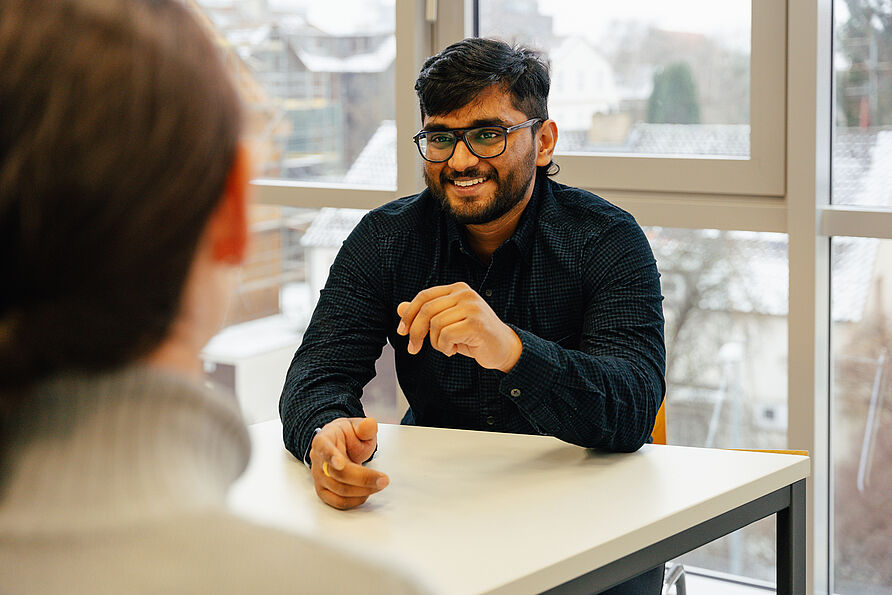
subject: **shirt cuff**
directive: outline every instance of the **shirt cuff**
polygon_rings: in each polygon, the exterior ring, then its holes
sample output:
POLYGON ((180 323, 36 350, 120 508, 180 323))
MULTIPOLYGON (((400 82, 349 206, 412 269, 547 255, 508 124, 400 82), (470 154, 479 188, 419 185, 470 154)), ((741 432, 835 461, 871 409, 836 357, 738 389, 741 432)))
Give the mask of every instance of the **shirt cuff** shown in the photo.
POLYGON ((522 343, 523 349, 520 357, 510 372, 505 375, 500 382, 499 391, 505 396, 515 401, 522 400, 527 402, 536 401, 546 392, 545 387, 549 387, 554 384, 561 361, 563 348, 553 342, 541 338, 527 331, 518 328, 513 325, 508 325, 516 332, 522 343))
POLYGON ((312 440, 314 439, 316 434, 320 432, 322 428, 320 427, 316 427, 313 433, 313 436, 310 441, 310 442, 307 446, 305 453, 302 459, 307 468, 312 468, 309 460, 309 455, 311 448, 312 444, 312 440))
POLYGON ((347 412, 338 410, 327 410, 312 418, 304 427, 303 434, 303 440, 299 443, 303 446, 299 452, 303 454, 301 460, 309 469, 312 466, 309 458, 309 454, 312 446, 312 442, 316 435, 325 425, 334 420, 343 417, 352 417, 347 412))

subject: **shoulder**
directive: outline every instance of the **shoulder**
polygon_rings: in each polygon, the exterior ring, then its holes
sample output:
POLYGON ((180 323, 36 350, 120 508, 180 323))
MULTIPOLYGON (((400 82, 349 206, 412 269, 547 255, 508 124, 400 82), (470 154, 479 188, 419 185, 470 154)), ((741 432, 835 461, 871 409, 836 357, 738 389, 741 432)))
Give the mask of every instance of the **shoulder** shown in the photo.
POLYGON ((602 232, 615 226, 640 228, 632 215, 601 197, 586 190, 561 184, 549 179, 544 187, 540 212, 540 218, 544 224, 568 226, 592 233, 602 232))
POLYGON ((595 194, 585 190, 556 183, 550 180, 543 193, 543 204, 540 210, 540 237, 548 238, 549 248, 555 252, 571 248, 577 263, 595 279, 605 280, 632 270, 644 270, 655 263, 652 250, 645 233, 631 214, 595 194))
POLYGON ((590 257, 596 257, 602 260, 630 248, 643 254, 650 251, 645 234, 631 214, 592 192, 547 180, 540 195, 541 203, 538 212, 538 239, 563 250, 572 248, 590 257))

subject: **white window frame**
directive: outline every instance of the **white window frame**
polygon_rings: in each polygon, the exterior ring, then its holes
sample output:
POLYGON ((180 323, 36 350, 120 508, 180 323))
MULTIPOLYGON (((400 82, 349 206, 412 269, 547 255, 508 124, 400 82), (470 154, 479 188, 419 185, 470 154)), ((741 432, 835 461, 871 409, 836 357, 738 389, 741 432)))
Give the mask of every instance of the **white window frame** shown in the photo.
MULTIPOLYGON (((781 0, 752 0, 751 35, 750 100, 751 154, 749 158, 663 157, 632 155, 560 153, 555 157, 561 168, 558 181, 610 197, 611 201, 632 213, 642 225, 659 225, 673 227, 785 232, 787 227, 786 188, 787 163, 787 44, 788 4, 781 0)), ((427 1, 439 5, 435 35, 441 47, 473 31, 473 1, 448 3, 427 1)))
MULTIPOLYGON (((892 210, 829 205, 832 120, 832 0, 753 0, 751 79, 751 159, 717 159, 560 155, 561 181, 593 190, 632 213, 642 225, 787 233, 789 251, 788 386, 789 423, 787 445, 810 450, 813 472, 808 482, 808 592, 832 593, 832 552, 829 429, 829 341, 830 319, 829 299, 830 237, 851 236, 892 239, 892 210)), ((369 209, 422 189, 421 161, 410 139, 421 126, 413 84, 425 57, 473 32, 473 1, 400 0, 395 3, 397 48, 395 83, 398 170, 396 188, 357 188, 344 185, 258 180, 253 183, 259 203, 299 207, 337 206, 369 209)))
POLYGON ((306 208, 339 207, 372 209, 398 197, 417 193, 424 188, 421 173, 421 159, 410 138, 421 128, 420 115, 414 90, 415 80, 425 58, 435 51, 434 38, 437 3, 429 0, 401 0, 395 3, 395 27, 397 51, 395 61, 395 115, 397 146, 397 188, 369 187, 357 187, 344 184, 315 183, 273 179, 257 179, 252 182, 255 201, 260 204, 306 208))
POLYGON ((561 180, 570 185, 588 187, 596 176, 598 190, 632 190, 646 192, 745 195, 783 197, 785 189, 785 91, 786 49, 784 38, 787 18, 785 2, 777 0, 752 0, 750 76, 750 158, 696 157, 661 157, 642 155, 560 154, 561 180))

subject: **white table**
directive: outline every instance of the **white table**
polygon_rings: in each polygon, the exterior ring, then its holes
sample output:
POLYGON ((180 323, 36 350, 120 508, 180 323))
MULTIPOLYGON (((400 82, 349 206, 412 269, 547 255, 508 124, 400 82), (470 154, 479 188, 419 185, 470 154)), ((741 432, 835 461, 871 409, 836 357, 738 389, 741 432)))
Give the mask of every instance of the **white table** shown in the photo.
POLYGON ((229 502, 237 512, 251 519, 359 549, 373 549, 424 575, 447 593, 484 593, 591 592, 604 589, 763 517, 778 513, 778 593, 805 593, 805 479, 809 472, 809 458, 801 456, 650 445, 632 454, 609 454, 580 448, 549 437, 384 425, 379 426, 379 450, 370 465, 388 474, 392 484, 355 510, 339 511, 326 506, 316 496, 309 471, 283 448, 280 422, 272 421, 250 427, 255 450, 248 470, 233 489, 229 502))

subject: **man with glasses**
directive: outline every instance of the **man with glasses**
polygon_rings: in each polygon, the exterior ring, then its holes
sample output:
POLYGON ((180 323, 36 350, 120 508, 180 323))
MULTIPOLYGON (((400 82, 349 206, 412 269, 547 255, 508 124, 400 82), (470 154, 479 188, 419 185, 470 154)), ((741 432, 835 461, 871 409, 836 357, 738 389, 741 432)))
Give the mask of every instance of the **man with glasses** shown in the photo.
POLYGON ((318 496, 334 508, 355 508, 389 483, 384 473, 362 466, 376 450, 376 421, 365 417, 360 398, 386 340, 395 347, 397 378, 410 406, 402 423, 442 427, 551 435, 574 444, 617 451, 634 451, 648 441, 664 391, 665 356, 659 275, 645 235, 630 215, 589 192, 552 182, 557 126, 548 116, 549 67, 539 53, 493 40, 470 38, 452 45, 426 61, 415 85, 424 127, 413 138, 424 161, 425 191, 370 211, 345 241, 333 265, 310 324, 288 372, 280 403, 286 447, 311 468, 318 496))

